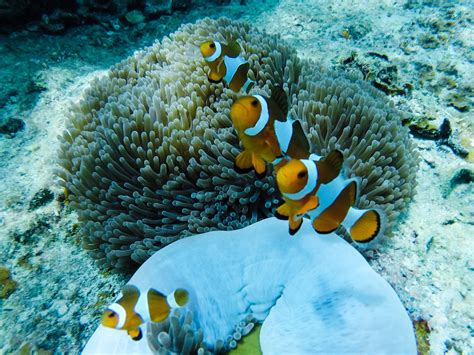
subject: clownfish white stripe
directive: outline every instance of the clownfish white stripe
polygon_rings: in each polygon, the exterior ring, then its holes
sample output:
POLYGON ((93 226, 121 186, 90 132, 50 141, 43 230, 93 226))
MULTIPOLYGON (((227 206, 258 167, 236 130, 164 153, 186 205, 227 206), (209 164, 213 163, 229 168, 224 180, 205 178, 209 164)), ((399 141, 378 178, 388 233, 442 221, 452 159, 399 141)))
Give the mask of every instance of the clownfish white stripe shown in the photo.
POLYGON ((352 178, 348 179, 341 175, 340 175, 327 184, 322 184, 316 194, 319 200, 319 204, 317 208, 308 212, 312 220, 320 216, 327 208, 331 206, 343 190, 351 183, 355 181, 357 185, 357 190, 359 187, 359 182, 358 178, 352 178))
POLYGON ((307 182, 305 186, 298 192, 294 193, 283 193, 284 196, 292 200, 296 201, 301 199, 313 191, 316 186, 318 175, 316 164, 310 160, 305 159, 300 161, 306 166, 307 172, 307 182))
POLYGON ((257 122, 256 122, 255 126, 248 128, 244 130, 245 133, 250 136, 254 136, 261 132, 264 129, 268 122, 269 118, 268 106, 266 100, 260 95, 252 95, 260 102, 261 106, 261 112, 257 122))
POLYGON ((173 291, 172 293, 167 296, 167 301, 168 305, 172 308, 181 308, 181 306, 176 302, 175 293, 177 291, 173 291))
POLYGON ((314 161, 318 161, 322 159, 322 157, 314 153, 312 153, 309 157, 309 159, 314 161))
POLYGON ((209 62, 213 62, 215 60, 221 55, 222 51, 221 45, 219 42, 215 41, 214 40, 215 48, 216 48, 214 54, 210 55, 212 56, 205 57, 205 60, 209 62))
POLYGON ((249 85, 253 84, 251 85, 255 84, 255 82, 247 78, 247 80, 244 84, 242 88, 245 92, 248 92, 248 89, 249 85))
POLYGON ((126 312, 124 308, 119 304, 118 303, 114 303, 107 308, 117 314, 118 318, 118 323, 115 328, 117 329, 121 329, 125 325, 126 317, 126 312))
POLYGON ((226 73, 223 79, 226 83, 230 84, 232 81, 236 73, 240 66, 246 63, 241 57, 231 58, 233 57, 224 56, 224 62, 226 69, 226 73))
POLYGON ((277 120, 275 120, 274 125, 275 133, 282 152, 285 153, 288 151, 288 148, 291 141, 293 130, 293 121, 292 119, 288 117, 287 121, 282 122, 277 120))
POLYGON ((349 232, 352 227, 368 210, 364 210, 351 207, 350 208, 345 218, 342 223, 342 224, 349 232))
POLYGON ((284 158, 282 157, 277 157, 279 158, 274 158, 276 159, 272 161, 272 165, 274 165, 274 166, 280 163, 284 158))

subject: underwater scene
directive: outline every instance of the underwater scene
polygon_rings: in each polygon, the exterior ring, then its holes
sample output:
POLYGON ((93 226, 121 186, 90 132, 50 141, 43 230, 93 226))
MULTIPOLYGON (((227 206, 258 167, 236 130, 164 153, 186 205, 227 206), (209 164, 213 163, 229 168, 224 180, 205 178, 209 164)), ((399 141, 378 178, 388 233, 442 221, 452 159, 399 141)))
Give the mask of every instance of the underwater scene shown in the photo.
POLYGON ((0 354, 474 354, 474 29, 474 2, 465 0, 0 0, 0 354))

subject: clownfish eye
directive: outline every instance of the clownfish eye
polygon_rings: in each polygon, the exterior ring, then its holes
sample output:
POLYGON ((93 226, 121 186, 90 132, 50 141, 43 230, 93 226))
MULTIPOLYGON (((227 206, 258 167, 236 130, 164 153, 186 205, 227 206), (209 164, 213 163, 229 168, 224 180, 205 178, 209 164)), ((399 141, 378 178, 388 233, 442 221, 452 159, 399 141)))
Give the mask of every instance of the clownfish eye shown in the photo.
POLYGON ((251 102, 251 104, 253 107, 257 107, 258 105, 258 101, 259 100, 255 99, 251 102))
POLYGON ((209 47, 214 49, 216 47, 215 44, 216 43, 212 43, 209 45, 211 46, 209 47))
POLYGON ((113 318, 115 315, 116 314, 112 312, 111 311, 108 315, 109 318, 113 318))
POLYGON ((300 179, 306 176, 308 174, 304 171, 300 171, 297 176, 299 179, 300 179))

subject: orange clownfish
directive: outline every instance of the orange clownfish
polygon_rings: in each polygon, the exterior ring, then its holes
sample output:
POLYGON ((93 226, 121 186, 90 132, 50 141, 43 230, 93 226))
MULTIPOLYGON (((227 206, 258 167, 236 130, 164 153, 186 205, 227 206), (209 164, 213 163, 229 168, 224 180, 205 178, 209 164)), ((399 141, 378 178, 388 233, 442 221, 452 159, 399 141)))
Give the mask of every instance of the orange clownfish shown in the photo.
POLYGON ((343 157, 342 153, 335 149, 324 158, 318 161, 293 159, 281 167, 277 172, 276 176, 277 184, 285 202, 278 207, 275 214, 277 218, 289 220, 289 231, 292 236, 300 229, 303 220, 302 218, 305 213, 316 208, 320 203, 316 194, 321 185, 328 183, 339 175, 342 169, 343 157))
POLYGON ((160 322, 166 319, 173 308, 179 308, 184 306, 188 300, 188 292, 183 289, 177 289, 167 296, 153 289, 149 289, 146 293, 141 293, 137 287, 130 285, 125 285, 122 290, 122 297, 116 302, 109 306, 103 314, 101 324, 106 327, 122 330, 126 330, 133 340, 139 341, 142 337, 142 333, 140 326, 147 322, 160 322))
POLYGON ((240 56, 241 48, 237 42, 233 41, 230 42, 226 45, 222 44, 218 41, 206 41, 200 45, 200 50, 210 69, 208 76, 209 81, 213 83, 219 83, 223 80, 233 92, 238 92, 243 88, 247 93, 256 83, 247 77, 250 67, 249 63, 240 56))
POLYGON ((244 96, 238 99, 231 107, 230 116, 244 149, 236 158, 234 167, 236 171, 244 173, 254 169, 259 177, 265 175, 267 162, 273 164, 277 171, 289 158, 304 159, 310 155, 310 146, 300 122, 288 117, 288 101, 285 91, 279 87, 275 87, 270 98, 260 95, 244 96))
POLYGON ((321 159, 315 155, 311 155, 312 160, 292 160, 277 172, 277 183, 285 200, 284 204, 277 209, 277 218, 289 218, 290 228, 290 234, 295 234, 301 225, 303 214, 308 214, 312 223, 313 228, 320 234, 332 233, 341 225, 348 231, 352 239, 359 243, 368 243, 383 233, 385 226, 385 216, 382 210, 376 209, 363 210, 352 207, 357 202, 359 183, 357 178, 346 179, 340 172, 342 164, 342 153, 336 150, 332 152, 325 158, 321 159), (320 168, 322 162, 326 164, 323 168, 333 167, 332 173, 320 168), (333 173, 338 170, 336 177, 333 173))

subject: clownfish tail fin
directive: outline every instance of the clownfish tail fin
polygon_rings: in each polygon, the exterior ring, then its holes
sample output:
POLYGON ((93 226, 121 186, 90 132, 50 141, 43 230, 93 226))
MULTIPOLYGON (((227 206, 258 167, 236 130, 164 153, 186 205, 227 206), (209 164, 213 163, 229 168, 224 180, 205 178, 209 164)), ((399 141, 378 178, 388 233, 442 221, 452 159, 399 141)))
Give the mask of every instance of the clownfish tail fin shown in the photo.
POLYGON ((170 297, 174 298, 174 302, 175 302, 177 306, 182 307, 188 302, 189 298, 189 293, 185 289, 177 288, 170 297))
POLYGON ((353 241, 360 243, 369 243, 384 233, 385 225, 385 216, 384 212, 378 209, 360 210, 352 208, 348 215, 348 222, 344 221, 343 225, 346 227, 353 241))

